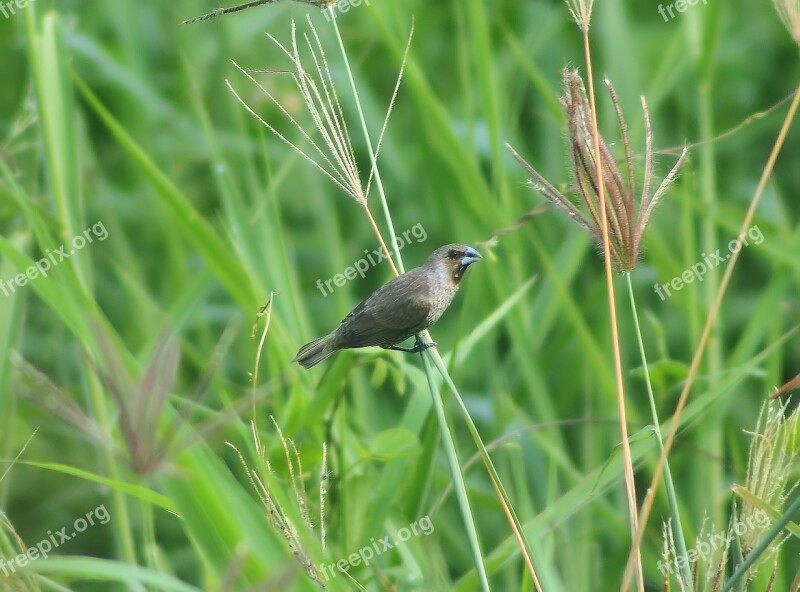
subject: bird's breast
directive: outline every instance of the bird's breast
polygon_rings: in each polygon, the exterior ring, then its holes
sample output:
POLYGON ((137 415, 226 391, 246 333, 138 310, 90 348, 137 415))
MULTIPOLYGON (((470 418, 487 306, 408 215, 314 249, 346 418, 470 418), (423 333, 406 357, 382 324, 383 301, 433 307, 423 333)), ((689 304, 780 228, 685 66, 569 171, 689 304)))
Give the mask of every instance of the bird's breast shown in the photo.
POLYGON ((440 285, 431 290, 429 311, 426 319, 429 326, 437 322, 452 301, 458 289, 458 285, 440 285))

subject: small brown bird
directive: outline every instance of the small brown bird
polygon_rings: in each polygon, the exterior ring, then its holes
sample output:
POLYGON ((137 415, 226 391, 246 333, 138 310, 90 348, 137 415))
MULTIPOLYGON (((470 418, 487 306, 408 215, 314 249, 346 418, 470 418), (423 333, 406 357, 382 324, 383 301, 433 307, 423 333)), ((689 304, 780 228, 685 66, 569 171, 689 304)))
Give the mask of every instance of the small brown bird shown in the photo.
POLYGON ((466 268, 482 258, 475 249, 463 244, 449 244, 435 250, 423 265, 393 279, 364 300, 342 320, 336 330, 303 346, 294 359, 305 368, 310 368, 342 349, 378 346, 387 349, 415 353, 437 344, 419 342, 412 348, 396 347, 397 344, 429 327, 438 320, 450 304, 455 295, 466 268))

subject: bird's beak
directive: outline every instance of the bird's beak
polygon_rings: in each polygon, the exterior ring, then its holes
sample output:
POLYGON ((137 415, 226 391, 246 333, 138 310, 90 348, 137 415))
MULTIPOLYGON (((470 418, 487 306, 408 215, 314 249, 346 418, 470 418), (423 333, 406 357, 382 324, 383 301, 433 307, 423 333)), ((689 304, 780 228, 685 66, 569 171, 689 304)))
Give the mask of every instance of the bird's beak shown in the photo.
POLYGON ((461 266, 466 267, 482 259, 481 255, 477 251, 471 247, 466 247, 464 252, 464 256, 461 261, 461 266))

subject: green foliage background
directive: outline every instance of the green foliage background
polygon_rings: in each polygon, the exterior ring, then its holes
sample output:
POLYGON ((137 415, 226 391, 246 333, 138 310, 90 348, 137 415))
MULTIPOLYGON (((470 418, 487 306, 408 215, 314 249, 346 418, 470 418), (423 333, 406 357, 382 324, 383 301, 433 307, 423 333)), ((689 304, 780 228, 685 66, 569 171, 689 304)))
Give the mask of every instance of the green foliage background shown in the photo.
MULTIPOLYGON (((258 426, 273 470, 267 486, 297 524, 299 544, 315 564, 334 561, 431 513, 435 531, 380 557, 378 570, 355 568, 352 575, 368 589, 385 589, 384 576, 403 590, 476 590, 471 556, 453 495, 433 515, 430 510, 451 482, 418 358, 383 352, 344 353, 308 373, 290 362, 300 345, 332 328, 358 301, 391 277, 386 262, 326 297, 315 287, 378 246, 361 208, 244 112, 224 84, 227 78, 263 118, 292 133, 279 113, 231 64, 281 71, 290 65, 263 32, 288 43, 292 18, 304 32, 307 13, 317 26, 339 89, 364 178, 369 163, 332 28, 316 9, 286 2, 183 28, 180 21, 218 7, 200 2, 35 1, 0 23, 0 160, 0 280, 8 280, 41 256, 101 220, 109 234, 0 303, 0 476, 38 427, 25 453, 0 483, 0 513, 9 523, 0 535, 0 557, 18 553, 10 527, 30 546, 102 503, 112 515, 108 525, 94 527, 14 579, 0 576, 0 590, 246 590, 265 585, 314 590, 281 533, 273 530, 230 441, 257 467, 250 429, 250 384, 258 343, 249 336, 257 310, 276 291, 257 392, 258 426), (300 450, 316 527, 323 440, 329 445, 328 550, 323 553, 318 530, 303 529, 285 458, 270 413, 300 450), (125 439, 118 396, 129 405, 163 387, 168 403, 147 416, 156 428, 125 439), (154 473, 135 472, 130 463, 132 441, 150 449, 161 462, 154 473), (179 352, 181 364, 172 382, 164 360, 179 352), (180 437, 171 448, 162 437, 174 424, 180 437), (152 383, 144 377, 153 359, 161 373, 152 383)), ((413 18, 417 30, 379 162, 397 231, 422 224, 428 236, 401 251, 407 268, 420 264, 437 245, 459 241, 479 247, 486 260, 471 269, 455 303, 433 332, 486 443, 510 435, 493 456, 534 549, 545 590, 617 590, 630 545, 623 485, 602 260, 589 240, 556 211, 540 214, 489 248, 481 242, 542 202, 503 146, 507 141, 554 183, 569 183, 559 98, 561 68, 584 63, 580 36, 563 3, 555 0, 371 1, 338 19, 373 138, 379 133, 413 18)), ((799 372, 800 348, 796 335, 781 337, 800 322, 799 134, 792 129, 756 220, 765 240, 744 250, 671 459, 690 547, 701 530, 723 531, 731 510, 730 484, 744 482, 749 435, 766 394, 799 372)), ((666 23, 653 2, 599 0, 591 28, 596 73, 615 83, 638 156, 645 148, 639 94, 648 99, 657 150, 711 138, 785 98, 800 81, 798 50, 768 1, 700 3, 666 23)), ((662 421, 669 419, 723 268, 662 301, 652 290, 734 239, 786 110, 785 106, 719 141, 698 147, 648 228, 645 254, 633 275, 662 421)), ((494 590, 533 590, 490 482, 478 462, 466 476, 494 590)), ((646 427, 649 416, 626 294, 617 289, 631 434, 646 427)), ((659 590, 660 521, 669 514, 661 494, 642 547, 646 581, 659 590)), ((308 129, 312 126, 288 77, 261 76, 308 129)), ((634 444, 640 499, 657 460, 652 438, 634 444)), ((796 538, 784 545, 774 590, 788 590, 799 567, 796 538)), ((600 125, 607 139, 619 139, 612 105, 600 88, 600 125)), ((475 450, 457 412, 450 419, 464 462, 475 450)), ((658 169, 665 174, 677 156, 662 155, 658 169)), ((764 590, 770 569, 764 568, 752 590, 764 590)), ((330 582, 331 589, 349 589, 342 576, 330 582)), ((376 195, 370 209, 384 225, 376 195)))

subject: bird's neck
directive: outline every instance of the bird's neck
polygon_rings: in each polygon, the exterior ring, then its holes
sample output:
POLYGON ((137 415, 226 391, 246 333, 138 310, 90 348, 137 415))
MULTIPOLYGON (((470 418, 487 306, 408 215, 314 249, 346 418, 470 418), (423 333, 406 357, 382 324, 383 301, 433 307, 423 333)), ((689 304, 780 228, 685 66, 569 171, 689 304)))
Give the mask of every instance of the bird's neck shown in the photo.
POLYGON ((458 286, 464 276, 467 266, 459 266, 453 274, 452 279, 455 285, 458 286))

